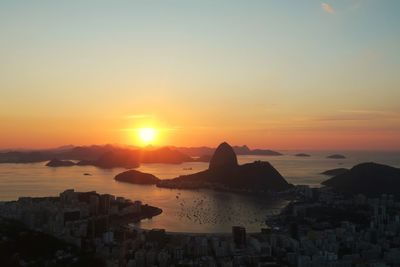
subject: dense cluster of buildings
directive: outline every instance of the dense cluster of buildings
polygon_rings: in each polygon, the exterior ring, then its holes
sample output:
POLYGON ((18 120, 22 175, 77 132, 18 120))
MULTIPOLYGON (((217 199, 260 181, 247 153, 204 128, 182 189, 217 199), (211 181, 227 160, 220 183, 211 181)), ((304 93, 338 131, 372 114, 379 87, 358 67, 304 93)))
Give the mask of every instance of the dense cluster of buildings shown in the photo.
POLYGON ((275 226, 271 231, 270 243, 274 256, 282 263, 292 266, 304 267, 323 266, 339 267, 364 266, 378 267, 395 266, 400 266, 400 202, 396 202, 392 195, 383 195, 378 198, 368 198, 364 195, 346 196, 332 192, 327 188, 313 189, 306 187, 297 187, 303 196, 303 200, 292 204, 283 213, 272 220, 271 224, 275 226))
POLYGON ((265 234, 246 234, 246 229, 239 226, 233 226, 231 234, 189 234, 167 233, 163 230, 138 231, 135 239, 126 240, 126 246, 123 250, 125 253, 122 262, 122 266, 136 267, 159 266, 208 266, 212 267, 221 266, 278 266, 275 259, 271 255, 271 248, 265 234))
POLYGON ((337 267, 367 266, 376 267, 400 266, 400 203, 391 195, 383 195, 378 198, 368 198, 362 195, 346 196, 334 192, 326 188, 313 189, 306 186, 300 186, 295 189, 298 199, 291 204, 279 215, 267 221, 271 227, 263 229, 258 233, 247 234, 244 227, 232 227, 232 234, 221 235, 215 234, 202 235, 188 234, 166 234, 163 230, 139 231, 134 239, 129 240, 125 243, 124 252, 120 265, 133 267, 144 266, 281 266, 316 267, 322 266, 337 267))
POLYGON ((139 201, 132 201, 121 197, 117 197, 107 194, 99 194, 95 192, 76 192, 72 189, 63 192, 57 197, 41 197, 37 198, 29 197, 21 197, 17 201, 3 202, 0 205, 0 213, 3 218, 12 219, 22 222, 30 229, 45 233, 63 240, 79 247, 88 247, 98 243, 113 243, 113 229, 118 229, 120 225, 119 222, 125 218, 129 218, 132 221, 141 217, 143 208, 148 208, 139 201))
POLYGON ((286 266, 309 267, 325 266, 332 267, 368 266, 375 267, 400 266, 400 203, 391 195, 383 195, 378 198, 368 198, 362 195, 346 196, 334 192, 326 188, 310 188, 306 186, 297 186, 294 190, 297 198, 278 215, 267 221, 268 227, 257 233, 246 233, 245 227, 233 226, 231 234, 198 234, 168 233, 163 229, 147 230, 128 227, 126 221, 120 219, 129 216, 143 214, 144 205, 138 201, 134 202, 109 195, 100 195, 94 192, 79 193, 69 189, 56 198, 21 198, 17 201, 2 203, 0 207, 1 216, 21 221, 30 228, 50 234, 85 249, 92 249, 97 256, 103 259, 106 266, 148 267, 159 266, 221 266, 225 267, 248 266, 286 266))

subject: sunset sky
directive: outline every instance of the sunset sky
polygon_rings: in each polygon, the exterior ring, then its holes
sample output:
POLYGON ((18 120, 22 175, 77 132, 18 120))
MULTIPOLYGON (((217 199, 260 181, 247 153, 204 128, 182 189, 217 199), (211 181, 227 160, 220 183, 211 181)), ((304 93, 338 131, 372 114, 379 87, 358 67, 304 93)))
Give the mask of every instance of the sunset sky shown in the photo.
POLYGON ((229 0, 135 1, 12 1, 0 1, 0 148, 34 148, 51 147, 69 144, 82 145, 110 143, 136 145, 142 145, 137 137, 137 128, 154 128, 156 132, 154 145, 196 146, 203 145, 214 146, 223 141, 239 145, 246 144, 252 147, 279 149, 359 149, 400 150, 400 1, 357 0, 305 1, 264 0, 244 1, 229 0))

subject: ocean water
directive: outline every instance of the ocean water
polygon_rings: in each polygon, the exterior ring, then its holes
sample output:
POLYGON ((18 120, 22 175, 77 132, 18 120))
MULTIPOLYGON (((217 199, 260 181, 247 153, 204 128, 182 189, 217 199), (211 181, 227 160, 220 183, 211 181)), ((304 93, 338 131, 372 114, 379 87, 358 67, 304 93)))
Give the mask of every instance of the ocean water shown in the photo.
MULTIPOLYGON (((279 212, 286 202, 224 192, 217 192, 209 190, 180 190, 159 188, 149 185, 136 185, 118 182, 113 179, 115 175, 125 170, 117 168, 110 170, 101 169, 91 166, 81 166, 50 168, 43 163, 28 164, 0 164, 0 200, 14 200, 21 196, 56 196, 65 189, 72 188, 78 191, 89 191, 94 190, 100 193, 108 193, 129 198, 162 208, 164 213, 149 220, 142 221, 138 226, 146 229, 155 228, 162 228, 172 232, 192 232, 201 233, 230 232, 232 225, 244 225, 249 232, 258 232, 265 224, 265 219, 272 214, 279 212), (84 176, 83 173, 90 173, 90 176, 84 176)), ((319 174, 328 169, 341 167, 349 168, 359 163, 371 161, 400 167, 400 152, 339 152, 345 155, 347 159, 326 159, 327 155, 338 153, 334 151, 325 152, 301 151, 312 156, 305 158, 293 156, 298 151, 284 151, 285 156, 239 156, 238 159, 241 164, 258 160, 268 161, 292 184, 307 184, 316 188, 323 181, 329 177, 319 174)), ((143 164, 138 170, 151 173, 162 179, 173 178, 183 174, 193 173, 208 168, 208 163, 191 162, 177 165, 163 164, 143 164)))

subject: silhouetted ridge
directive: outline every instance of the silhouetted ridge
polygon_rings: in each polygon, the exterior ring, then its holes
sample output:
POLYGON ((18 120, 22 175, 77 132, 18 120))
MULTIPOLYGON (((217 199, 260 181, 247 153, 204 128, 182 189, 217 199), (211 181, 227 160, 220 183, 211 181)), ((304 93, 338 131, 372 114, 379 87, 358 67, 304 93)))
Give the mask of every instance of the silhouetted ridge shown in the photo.
POLYGON ((102 155, 93 165, 102 168, 113 168, 117 167, 130 168, 135 168, 139 167, 140 164, 137 155, 127 150, 123 150, 119 151, 114 151, 108 152, 102 155))
MULTIPOLYGON (((238 155, 252 155, 273 156, 278 156, 282 155, 282 154, 276 151, 271 150, 267 149, 250 149, 247 145, 243 145, 241 146, 232 146, 233 149, 237 156, 238 155)), ((212 155, 216 150, 216 148, 215 148, 203 146, 201 147, 170 147, 192 157, 199 157, 205 155, 212 155)))
POLYGON ((74 160, 79 161, 77 165, 79 166, 92 165, 103 168, 107 168, 122 167, 131 168, 139 166, 140 163, 166 163, 179 164, 185 162, 190 162, 194 160, 191 157, 175 149, 171 149, 166 147, 156 148, 148 147, 144 149, 138 148, 122 147, 111 145, 94 145, 92 146, 66 147, 54 149, 33 151, 15 152, 6 152, 0 153, 0 163, 23 163, 49 161, 53 159, 66 160, 74 160))
POLYGON ((348 171, 344 173, 331 178, 323 183, 324 185, 332 187, 337 190, 342 192, 355 194, 360 193, 367 195, 393 194, 400 195, 400 169, 393 167, 376 163, 370 162, 356 165, 348 171))

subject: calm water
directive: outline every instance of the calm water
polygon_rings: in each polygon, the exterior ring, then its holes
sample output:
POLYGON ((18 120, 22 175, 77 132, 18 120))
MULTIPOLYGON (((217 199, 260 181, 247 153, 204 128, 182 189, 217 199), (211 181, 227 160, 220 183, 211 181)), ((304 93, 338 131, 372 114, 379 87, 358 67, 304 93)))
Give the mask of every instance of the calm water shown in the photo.
MULTIPOLYGON (((241 195, 203 190, 190 191, 186 190, 161 189, 154 186, 134 185, 125 183, 115 182, 112 177, 125 169, 104 170, 89 166, 82 166, 51 168, 44 166, 44 162, 33 164, 0 164, 0 200, 13 200, 21 196, 42 196, 57 195, 62 191, 68 188, 73 188, 78 191, 86 191, 95 190, 100 193, 108 193, 129 198, 133 200, 137 199, 149 204, 162 208, 164 212, 155 218, 141 222, 140 227, 147 228, 163 228, 175 232, 229 232, 232 225, 245 225, 250 232, 255 232, 264 226, 264 221, 267 216, 279 211, 286 203, 278 201, 274 202, 270 200, 241 195), (83 173, 90 173, 92 176, 84 176, 83 173)), ((372 161, 400 167, 400 152, 353 152, 341 153, 348 157, 342 160, 325 159, 326 156, 336 152, 307 152, 313 157, 303 158, 293 156, 297 151, 286 151, 287 155, 276 157, 252 156, 238 156, 239 162, 244 163, 260 160, 270 161, 289 182, 296 184, 308 184, 312 186, 317 186, 327 178, 319 173, 328 169, 340 167, 350 167, 361 162, 372 161)), ((185 163, 179 165, 157 164, 143 164, 138 170, 151 173, 163 179, 207 169, 208 163, 185 163)))

